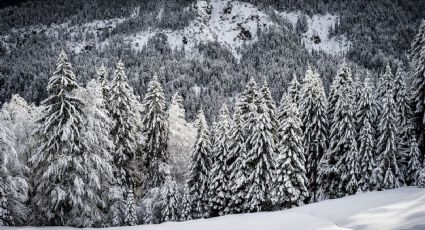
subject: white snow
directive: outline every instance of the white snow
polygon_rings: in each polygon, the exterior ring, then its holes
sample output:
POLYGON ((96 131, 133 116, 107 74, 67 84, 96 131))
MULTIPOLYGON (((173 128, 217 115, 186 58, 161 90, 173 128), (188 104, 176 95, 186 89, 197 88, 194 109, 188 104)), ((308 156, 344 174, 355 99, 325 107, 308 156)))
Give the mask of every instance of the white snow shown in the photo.
MULTIPOLYGON (((145 225, 129 227, 119 227, 107 228, 111 230, 218 230, 255 230, 259 229, 270 230, 346 230, 350 229, 357 230, 390 230, 394 229, 413 230, 421 230, 425 229, 425 189, 410 187, 407 187, 385 191, 365 193, 338 199, 324 201, 287 210, 272 212, 265 212, 248 214, 230 215, 221 217, 181 222, 172 222, 155 225, 145 225)), ((68 227, 50 227, 46 229, 54 230, 61 229, 73 229, 68 227)), ((20 227, 19 230, 27 230, 38 229, 33 227, 20 227)), ((4 230, 13 230, 17 228, 6 228, 4 230)))
MULTIPOLYGON (((329 37, 329 33, 330 29, 334 27, 339 20, 338 16, 328 13, 324 15, 316 14, 311 17, 307 15, 308 31, 302 34, 302 40, 305 46, 309 50, 315 50, 319 51, 321 50, 329 54, 336 55, 341 55, 345 53, 349 50, 351 44, 349 40, 344 36, 337 36, 329 37), (311 37, 316 36, 316 35, 320 37, 321 42, 316 45, 311 37)), ((288 20, 292 24, 294 28, 298 19, 302 14, 301 12, 297 11, 291 12, 280 12, 279 15, 288 20)))

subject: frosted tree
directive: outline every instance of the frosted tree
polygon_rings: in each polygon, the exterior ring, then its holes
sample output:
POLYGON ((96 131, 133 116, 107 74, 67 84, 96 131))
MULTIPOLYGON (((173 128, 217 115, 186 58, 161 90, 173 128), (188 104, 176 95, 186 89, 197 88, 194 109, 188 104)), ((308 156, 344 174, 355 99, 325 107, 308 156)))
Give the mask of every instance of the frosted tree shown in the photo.
POLYGON ((318 177, 319 169, 319 164, 324 152, 327 148, 328 124, 327 111, 327 101, 324 89, 323 84, 318 74, 314 73, 310 67, 306 72, 302 87, 301 94, 300 111, 302 120, 303 128, 304 144, 306 160, 306 168, 308 184, 307 184, 310 194, 310 201, 316 201, 320 199, 319 188, 320 182, 318 177))
POLYGON ((164 206, 162 209, 162 221, 166 222, 173 221, 177 221, 181 218, 179 216, 180 194, 178 190, 177 191, 177 186, 176 182, 172 179, 170 175, 167 175, 162 193, 163 198, 164 206))
POLYGON ((133 190, 131 189, 130 188, 127 192, 126 197, 126 202, 125 215, 124 224, 128 226, 133 226, 137 224, 136 207, 133 190))
POLYGON ((287 104, 287 118, 280 124, 278 132, 282 138, 277 145, 278 151, 278 156, 276 160, 276 171, 274 181, 274 203, 282 207, 289 208, 302 204, 308 196, 308 191, 306 185, 307 182, 305 166, 305 160, 303 144, 303 138, 301 126, 301 121, 299 117, 299 112, 295 103, 287 104))
POLYGON ((245 164, 246 156, 247 152, 246 151, 245 144, 244 129, 242 121, 242 112, 240 108, 236 106, 233 118, 233 124, 230 131, 230 138, 228 162, 229 168, 229 181, 228 185, 229 195, 229 203, 227 206, 226 213, 240 213, 245 211, 244 207, 246 192, 247 172, 245 164))
POLYGON ((106 102, 109 102, 110 96, 110 84, 108 78, 108 74, 106 70, 106 67, 102 64, 97 73, 97 81, 101 88, 103 97, 106 102))
POLYGON ((413 80, 412 89, 413 93, 413 97, 415 105, 415 117, 417 129, 419 137, 418 142, 422 149, 424 145, 424 137, 425 127, 424 129, 425 121, 425 51, 425 20, 423 20, 419 28, 418 32, 413 41, 411 45, 410 56, 411 65, 412 67, 411 76, 413 80))
POLYGON ((245 89, 242 93, 241 97, 237 104, 237 105, 241 110, 241 114, 242 120, 243 120, 245 124, 250 114, 250 104, 255 103, 257 102, 260 95, 259 94, 258 88, 256 82, 251 78, 247 84, 246 83, 245 89))
POLYGON ((357 170, 352 168, 358 166, 353 162, 357 157, 357 144, 355 139, 356 135, 356 131, 354 117, 353 82, 351 74, 351 71, 344 62, 339 70, 333 84, 333 98, 330 98, 329 108, 333 108, 332 111, 333 117, 331 117, 330 139, 329 148, 323 157, 320 169, 322 185, 326 195, 332 198, 341 197, 347 194, 352 194, 345 185, 347 178, 350 177, 350 180, 357 180, 357 170), (355 176, 348 176, 348 175, 356 174, 355 176))
POLYGON ((142 103, 144 110, 143 118, 142 120, 144 141, 143 146, 143 152, 145 156, 145 166, 148 171, 147 173, 147 177, 148 188, 157 187, 161 186, 164 182, 165 178, 165 170, 168 166, 169 158, 167 143, 167 136, 168 132, 165 109, 165 96, 161 85, 155 75, 152 80, 149 82, 146 94, 142 103))
MULTIPOLYGON (((357 73, 354 78, 353 85, 353 94, 354 102, 358 102, 360 99, 363 93, 363 82, 361 81, 359 73, 357 73)), ((369 75, 369 73, 366 74, 369 75)))
POLYGON ((2 122, 0 125, 0 226, 24 225, 28 219, 29 209, 25 206, 28 199, 29 186, 27 182, 27 178, 23 175, 27 167, 18 160, 18 153, 15 148, 16 143, 16 139, 14 135, 2 122))
POLYGON ((194 126, 190 123, 186 121, 185 116, 185 111, 183 105, 183 99, 179 93, 175 93, 172 98, 171 103, 167 111, 168 125, 168 151, 170 155, 170 161, 171 173, 174 179, 175 178, 177 183, 183 183, 186 179, 186 174, 189 169, 189 154, 187 154, 187 150, 191 149, 193 147, 196 135, 196 130, 194 126))
POLYGON ((247 183, 246 208, 252 212, 270 209, 271 200, 272 184, 274 165, 273 158, 275 155, 276 148, 274 140, 272 123, 267 107, 260 97, 259 102, 254 101, 249 104, 250 112, 250 119, 247 120, 247 130, 253 132, 248 137, 246 144, 247 154, 245 162, 247 169, 247 183))
POLYGON ((408 158, 409 160, 407 164, 406 181, 407 185, 417 185, 420 171, 422 166, 420 162, 420 151, 415 137, 412 137, 412 139, 410 142, 410 150, 408 154, 408 158))
POLYGON ((276 106, 271 94, 267 81, 265 80, 263 85, 260 90, 260 97, 264 104, 268 114, 272 123, 273 134, 275 135, 277 131, 278 123, 276 115, 276 106))
POLYGON ((385 70, 385 71, 378 80, 377 97, 376 95, 377 100, 381 103, 385 100, 386 94, 388 89, 394 89, 394 85, 395 81, 394 76, 392 72, 391 68, 389 64, 387 64, 385 70))
POLYGON ((425 188, 425 166, 422 166, 420 170, 419 175, 417 182, 417 186, 420 188, 425 188))
POLYGON ((396 188, 404 185, 404 181, 402 173, 399 168, 399 163, 397 160, 399 152, 397 148, 396 139, 397 116, 398 116, 395 103, 393 90, 390 88, 387 92, 386 96, 383 101, 383 109, 380 121, 379 120, 378 130, 379 136, 377 146, 377 167, 374 171, 373 180, 376 189, 387 189, 396 188))
POLYGON ((363 191, 367 191, 372 189, 371 179, 373 171, 375 167, 375 135, 376 133, 373 125, 375 121, 376 117, 376 103, 373 94, 370 82, 369 76, 367 76, 362 87, 360 99, 357 102, 357 108, 356 119, 357 125, 359 132, 358 136, 359 156, 360 161, 359 162, 360 166, 359 173, 359 179, 358 183, 361 190, 363 191))
POLYGON ((292 100, 292 102, 296 104, 298 106, 300 106, 301 95, 300 94, 302 85, 299 83, 297 77, 295 73, 294 72, 293 77, 288 86, 287 92, 292 100))
POLYGON ((98 226, 103 220, 101 208, 103 204, 100 194, 101 189, 100 176, 108 173, 111 167, 108 161, 89 147, 82 139, 83 128, 87 126, 83 110, 85 103, 73 94, 78 87, 71 66, 65 53, 61 51, 56 69, 48 84, 47 89, 49 96, 43 103, 44 107, 39 122, 41 126, 36 132, 38 140, 38 149, 31 159, 35 178, 35 195, 33 199, 33 204, 40 216, 40 220, 47 220, 43 223, 58 225, 70 225, 80 227, 98 226))
POLYGON ((111 89, 110 104, 109 104, 113 126, 111 130, 111 135, 115 148, 113 156, 114 170, 115 177, 118 185, 130 186, 129 183, 134 179, 129 179, 132 175, 130 163, 135 157, 136 145, 137 145, 140 133, 139 131, 141 126, 140 121, 140 113, 141 107, 136 98, 131 87, 129 86, 123 62, 119 62, 116 67, 111 85, 111 89))
POLYGON ((208 176, 211 169, 212 162, 211 161, 212 152, 211 148, 210 137, 208 127, 202 109, 201 109, 198 115, 197 120, 197 134, 196 141, 191 154, 190 159, 190 169, 189 173, 188 184, 192 201, 193 218, 200 218, 204 217, 207 211, 206 206, 208 202, 208 176))
POLYGON ((228 194, 229 172, 228 166, 227 162, 229 153, 229 142, 230 118, 228 108, 224 103, 220 111, 219 119, 217 123, 217 127, 216 140, 213 146, 213 153, 212 168, 209 177, 209 195, 210 200, 209 205, 210 216, 224 215, 227 204, 229 199, 228 194))
POLYGON ((185 184, 183 192, 182 200, 181 204, 180 215, 180 221, 192 220, 192 199, 190 195, 189 187, 185 184))

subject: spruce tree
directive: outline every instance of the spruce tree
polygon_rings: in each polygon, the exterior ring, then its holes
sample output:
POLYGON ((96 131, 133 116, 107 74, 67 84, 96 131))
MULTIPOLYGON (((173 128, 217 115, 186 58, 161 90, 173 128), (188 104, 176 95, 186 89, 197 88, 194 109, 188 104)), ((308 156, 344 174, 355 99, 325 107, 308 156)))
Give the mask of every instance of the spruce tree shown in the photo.
POLYGON ((316 201, 322 198, 319 192, 320 184, 321 184, 319 176, 319 164, 324 152, 327 148, 328 127, 327 108, 327 101, 324 89, 323 84, 318 74, 313 72, 313 71, 310 67, 306 72, 302 87, 301 94, 300 112, 302 120, 303 128, 304 144, 306 160, 306 168, 308 184, 307 185, 310 195, 310 201, 316 201))
POLYGON ((197 120, 197 134, 196 141, 191 154, 190 159, 190 169, 189 173, 188 184, 190 192, 189 192, 192 198, 192 208, 193 212, 192 214, 193 218, 200 218, 204 217, 207 211, 206 206, 208 202, 208 176, 211 169, 212 162, 211 161, 212 152, 211 148, 210 137, 208 127, 202 109, 201 109, 198 115, 197 120))
POLYGON ((126 76, 123 63, 119 62, 116 67, 113 79, 111 83, 110 109, 113 126, 111 130, 111 134, 115 147, 113 158, 115 177, 118 185, 125 186, 132 186, 128 183, 133 180, 132 175, 130 164, 135 157, 136 145, 138 141, 140 133, 139 134, 140 124, 140 112, 141 108, 135 96, 131 87, 129 86, 127 76, 126 76))
POLYGON ((106 67, 102 64, 97 73, 97 81, 100 85, 102 90, 102 94, 105 101, 106 99, 106 102, 109 102, 110 96, 110 84, 108 78, 108 74, 106 70, 106 67))
POLYGON ((192 199, 190 195, 189 187, 185 184, 183 192, 182 200, 181 204, 180 215, 180 221, 192 220, 192 199))
POLYGON ((275 135, 277 131, 278 123, 276 115, 276 106, 271 94, 267 81, 265 80, 263 85, 261 88, 259 93, 262 101, 263 101, 264 104, 268 114, 272 123, 273 133, 275 135))
POLYGON ((425 51, 425 20, 423 20, 419 28, 418 32, 413 41, 411 45, 410 56, 411 65, 412 67, 411 76, 413 80, 412 90, 413 92, 413 98, 415 106, 415 120, 417 132, 419 137, 418 142, 423 153, 424 147, 425 119, 425 51))
POLYGON ((410 150, 408 154, 408 158, 409 160, 407 164, 406 181, 407 185, 417 185, 420 171, 421 169, 420 157, 420 153, 417 142, 415 137, 414 136, 410 142, 410 150))
POLYGON ((359 131, 358 137, 359 155, 359 162, 360 166, 359 173, 359 179, 358 183, 361 190, 364 191, 368 191, 372 189, 371 179, 373 170, 375 167, 375 135, 376 133, 373 125, 375 121, 376 117, 376 105, 375 100, 373 95, 369 76, 367 76, 362 87, 360 99, 357 102, 357 108, 356 119, 357 127, 359 131))
POLYGON ((420 188, 425 188, 425 166, 422 166, 419 173, 419 176, 417 180, 417 186, 420 188))
POLYGON ((383 73, 378 81, 377 95, 376 98, 379 102, 380 105, 385 99, 386 95, 388 89, 394 89, 394 85, 395 81, 394 76, 392 72, 391 68, 389 64, 387 64, 385 70, 385 72, 383 73))
POLYGON ((124 224, 128 226, 133 226, 137 224, 136 207, 133 190, 131 189, 130 188, 127 192, 126 197, 126 202, 125 215, 124 224))
POLYGON ((322 184, 325 195, 331 198, 341 197, 348 194, 352 194, 354 188, 345 187, 346 183, 355 184, 358 183, 351 180, 358 180, 358 172, 357 165, 353 161, 358 158, 357 144, 355 139, 356 135, 356 131, 354 118, 353 81, 351 75, 351 71, 344 62, 342 66, 338 72, 333 84, 333 98, 330 98, 329 108, 331 108, 333 117, 331 117, 330 139, 329 148, 325 154, 321 162, 321 180, 326 182, 322 184))
POLYGON ((252 101, 249 105, 250 110, 248 115, 247 126, 247 130, 253 132, 249 135, 246 143, 247 155, 245 162, 248 174, 247 183, 246 208, 252 212, 270 209, 271 202, 272 182, 274 165, 273 158, 275 155, 276 148, 274 140, 272 123, 267 106, 263 100, 259 97, 259 101, 252 101))
POLYGON ((292 102, 296 104, 299 108, 300 104, 301 96, 300 94, 302 86, 298 81, 296 74, 294 72, 293 77, 288 86, 287 92, 292 100, 292 102))
POLYGON ((229 153, 229 141, 230 119, 229 112, 227 108, 226 104, 224 104, 220 111, 219 119, 217 123, 217 127, 216 140, 213 146, 213 162, 211 170, 209 177, 209 194, 210 202, 209 207, 211 216, 221 215, 225 215, 225 210, 229 200, 228 194, 229 172, 227 161, 229 153))
POLYGON ((281 207, 290 208, 302 204, 308 196, 308 191, 306 185, 307 182, 305 166, 305 161, 301 123, 296 103, 291 103, 287 105, 287 116, 280 125, 278 132, 282 138, 277 145, 278 151, 278 156, 276 160, 276 174, 274 180, 274 203, 281 207))
POLYGON ((170 175, 167 175, 162 193, 164 205, 161 212, 162 221, 167 222, 174 221, 178 221, 180 217, 179 216, 179 210, 180 194, 178 190, 177 189, 177 185, 170 175))
POLYGON ((378 128, 379 138, 378 136, 377 151, 377 166, 374 171, 373 180, 376 189, 387 189, 396 188, 404 185, 404 181, 402 173, 399 168, 399 162, 397 161, 399 152, 397 148, 396 140, 397 114, 396 105, 394 99, 393 89, 391 87, 387 92, 386 96, 383 101, 383 109, 378 128))
POLYGON ((240 108, 236 106, 233 118, 233 125, 230 131, 229 158, 228 156, 229 174, 230 176, 228 185, 229 189, 229 203, 227 206, 226 213, 241 213, 245 211, 244 207, 246 192, 247 172, 245 163, 247 151, 246 153, 245 143, 244 130, 242 118, 242 112, 240 108))
POLYGON ((101 175, 105 174, 110 166, 108 161, 87 146, 82 139, 83 128, 86 124, 83 109, 85 102, 73 94, 78 87, 71 66, 65 53, 61 51, 56 69, 49 81, 47 89, 49 96, 43 103, 44 107, 40 121, 39 119, 40 128, 35 132, 38 139, 38 149, 31 159, 35 176, 35 195, 33 199, 33 204, 38 210, 41 220, 45 219, 47 224, 58 225, 70 225, 80 227, 98 226, 102 220, 102 213, 100 208, 103 204, 100 194, 101 186, 99 182, 101 175))
POLYGON ((164 182, 165 178, 165 169, 168 165, 169 157, 167 145, 168 133, 165 112, 165 98, 163 90, 156 76, 154 76, 152 80, 149 82, 146 94, 142 103, 144 110, 144 115, 142 121, 144 141, 143 146, 143 152, 145 156, 145 166, 148 171, 147 173, 147 177, 148 188, 157 187, 161 186, 164 182))
POLYGON ((245 124, 251 111, 249 106, 253 103, 258 101, 259 96, 259 91, 256 83, 254 79, 251 78, 247 84, 246 83, 245 89, 242 93, 241 97, 237 104, 237 105, 241 110, 242 118, 244 122, 245 124))

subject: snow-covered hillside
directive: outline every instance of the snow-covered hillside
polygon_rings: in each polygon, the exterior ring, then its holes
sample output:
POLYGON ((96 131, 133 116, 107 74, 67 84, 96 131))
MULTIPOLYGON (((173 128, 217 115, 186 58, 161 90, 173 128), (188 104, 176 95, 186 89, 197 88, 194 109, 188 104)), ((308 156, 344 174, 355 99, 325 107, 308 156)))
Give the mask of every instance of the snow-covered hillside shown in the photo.
MULTIPOLYGON (((317 203, 282 211, 234 215, 230 215, 222 217, 174 223, 167 223, 156 225, 146 225, 130 227, 124 227, 108 228, 112 230, 205 230, 252 230, 262 229, 267 230, 346 230, 350 229, 361 230, 388 230, 392 229, 415 230, 421 230, 425 229, 425 189, 410 187, 402 188, 378 192, 371 192, 333 200, 328 200, 317 203)), ((50 230, 63 229, 73 229, 62 227, 51 227, 50 230)), ((21 227, 20 230, 28 230, 33 229, 32 227, 21 227)), ((18 228, 3 228, 6 230, 13 230, 18 228)))
MULTIPOLYGON (((168 36, 168 42, 174 50, 184 48, 188 57, 198 57, 196 48, 197 44, 216 41, 229 50, 238 61, 241 57, 241 48, 245 45, 255 42, 258 38, 258 34, 271 26, 277 26, 266 13, 249 3, 235 0, 211 0, 209 4, 204 0, 199 0, 195 6, 197 17, 185 28, 178 30, 168 30, 153 28, 141 31, 134 28, 137 32, 125 36, 124 41, 130 43, 133 49, 140 50, 154 34, 163 33, 168 36)), ((96 20, 92 22, 70 26, 69 23, 46 25, 37 25, 25 28, 14 29, 8 34, 0 36, 0 40, 8 50, 32 35, 42 33, 51 37, 58 37, 58 33, 66 34, 68 47, 76 53, 93 49, 101 49, 108 45, 113 36, 105 38, 100 35, 106 31, 110 32, 119 25, 134 17, 139 17, 139 9, 136 8, 129 17, 116 18, 105 20, 96 20), (15 41, 17 36, 21 38, 15 41)), ((329 37, 329 31, 339 19, 337 15, 319 15, 307 16, 308 31, 300 35, 305 46, 308 50, 322 50, 330 54, 337 55, 348 51, 350 43, 345 36, 329 37)), ((277 12, 281 17, 285 18, 295 26, 298 19, 303 15, 300 11, 292 12, 277 12)), ((161 10, 156 17, 162 18, 161 10)))

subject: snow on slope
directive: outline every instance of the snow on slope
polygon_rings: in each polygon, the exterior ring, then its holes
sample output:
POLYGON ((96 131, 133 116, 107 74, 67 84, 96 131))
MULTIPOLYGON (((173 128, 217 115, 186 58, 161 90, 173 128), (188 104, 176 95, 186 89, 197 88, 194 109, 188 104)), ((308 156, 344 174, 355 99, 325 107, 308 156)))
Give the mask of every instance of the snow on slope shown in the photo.
POLYGON ((165 33, 168 37, 168 41, 172 48, 180 48, 184 47, 190 57, 197 54, 194 48, 197 44, 216 41, 228 49, 234 55, 236 59, 240 59, 240 49, 244 44, 248 44, 257 40, 257 29, 261 29, 266 28, 273 24, 268 16, 249 3, 229 0, 211 0, 210 6, 206 1, 198 1, 196 8, 198 16, 190 25, 183 29, 174 31, 168 30, 162 30, 144 31, 134 34, 126 39, 132 44, 134 49, 141 49, 146 43, 148 39, 156 33, 165 33))
MULTIPOLYGON (((351 44, 349 40, 344 36, 337 36, 329 37, 329 32, 339 20, 339 16, 328 14, 322 15, 313 15, 312 17, 305 15, 307 17, 308 31, 302 34, 302 40, 305 46, 309 50, 315 50, 319 51, 321 50, 329 54, 336 55, 340 55, 346 53, 349 49, 351 44), (316 36, 320 37, 321 42, 316 44, 313 39, 316 36)), ((294 29, 298 19, 302 14, 301 12, 280 12, 279 15, 286 19, 292 24, 294 29)))
MULTIPOLYGON (((171 222, 157 225, 145 225, 130 227, 119 227, 107 228, 111 230, 218 230, 256 230, 260 229, 269 230, 346 230, 350 229, 357 230, 425 230, 425 189, 410 187, 396 189, 379 192, 372 192, 360 194, 339 199, 328 200, 283 211, 255 213, 249 214, 231 215, 208 219, 195 220, 175 223, 171 222)), ((51 227, 50 230, 67 229, 73 229, 66 227, 51 227)), ((38 228, 24 227, 19 230, 31 230, 38 228)), ((6 230, 13 230, 17 228, 3 228, 6 230)))

